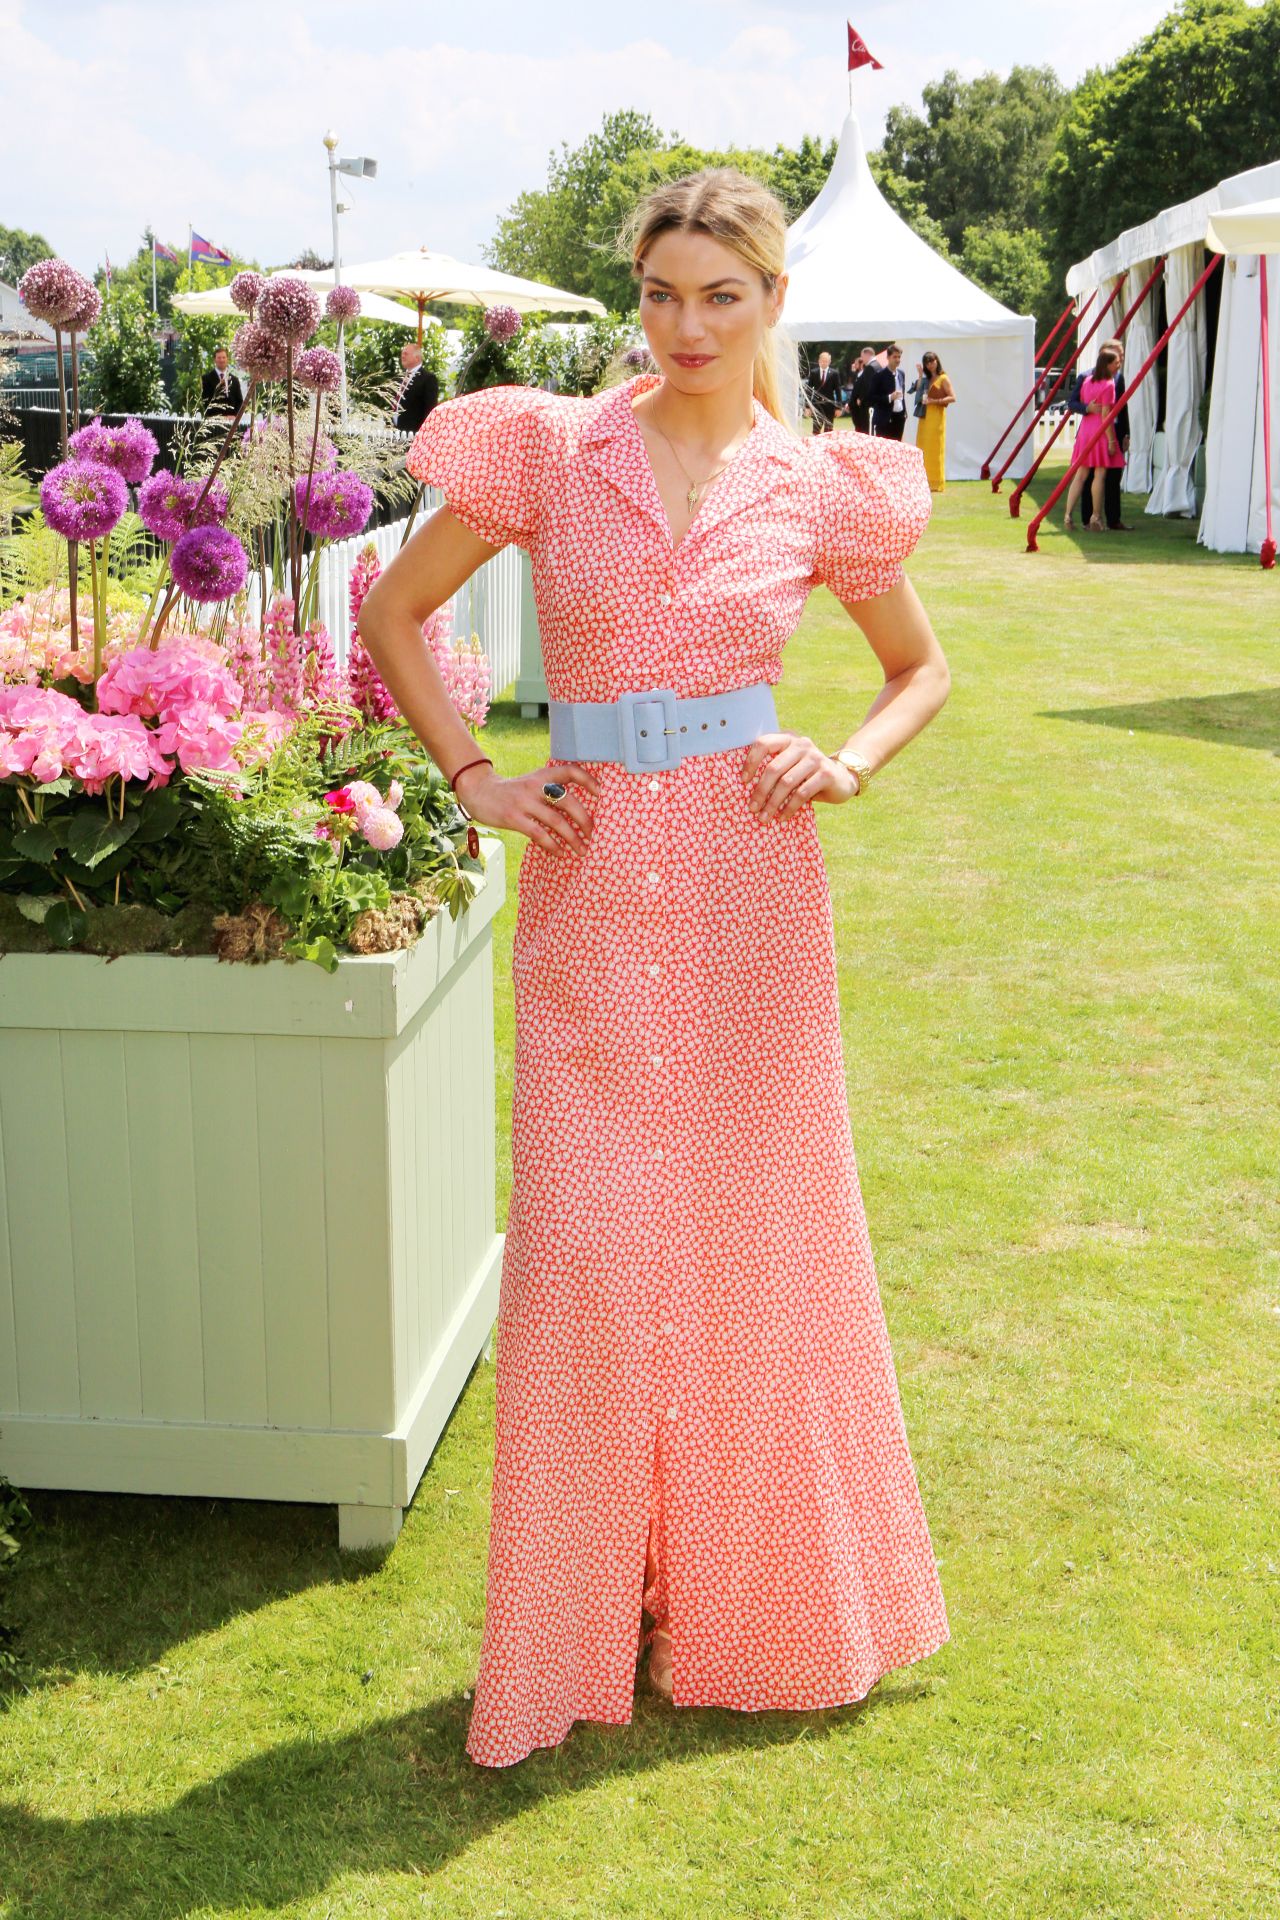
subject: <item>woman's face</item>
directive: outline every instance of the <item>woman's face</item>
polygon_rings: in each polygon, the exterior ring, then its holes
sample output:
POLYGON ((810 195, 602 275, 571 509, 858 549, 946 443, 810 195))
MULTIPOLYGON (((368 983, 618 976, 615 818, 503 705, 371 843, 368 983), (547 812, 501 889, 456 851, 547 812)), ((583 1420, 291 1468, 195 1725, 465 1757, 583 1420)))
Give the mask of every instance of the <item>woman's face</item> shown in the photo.
POLYGON ((787 276, 779 275, 774 290, 730 248, 704 233, 667 231, 652 244, 645 259, 640 296, 642 324, 655 362, 670 385, 687 394, 704 394, 751 379, 752 366, 766 330, 781 312, 787 276))
POLYGON ((933 377, 937 372, 939 363, 936 355, 926 352, 923 357, 922 363, 924 371, 933 377))

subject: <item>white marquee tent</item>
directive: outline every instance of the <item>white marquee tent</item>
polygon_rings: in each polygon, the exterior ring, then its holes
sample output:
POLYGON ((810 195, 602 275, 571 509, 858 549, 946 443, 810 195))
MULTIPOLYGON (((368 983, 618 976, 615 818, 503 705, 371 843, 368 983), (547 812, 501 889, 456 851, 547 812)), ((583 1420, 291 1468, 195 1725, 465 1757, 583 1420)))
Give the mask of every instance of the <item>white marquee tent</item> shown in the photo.
MULTIPOLYGON (((1223 261, 1206 454, 1206 483, 1198 538, 1215 551, 1259 551, 1265 519, 1265 485, 1263 477, 1258 255, 1235 251, 1223 261)), ((1118 275, 1125 274, 1124 303, 1130 302, 1163 254, 1166 308, 1171 317, 1189 294, 1206 261, 1206 236, 1213 216, 1280 196, 1279 161, 1227 178, 1213 188, 1125 232, 1068 271, 1067 290, 1079 298, 1102 286, 1109 295, 1118 275)), ((1163 463, 1152 472, 1157 400, 1153 373, 1129 406, 1131 442, 1124 484, 1130 492, 1149 492, 1148 514, 1196 513, 1194 465, 1201 439, 1200 412, 1209 358, 1204 297, 1200 296, 1168 345, 1163 463)), ((1127 334, 1126 374, 1131 378, 1154 345, 1154 300, 1149 297, 1127 334)), ((1269 286, 1272 388, 1277 387, 1280 350, 1280 292, 1269 286)), ((1272 418, 1273 510, 1280 512, 1274 489, 1280 476, 1280 418, 1272 418)))
MULTIPOLYGON (((847 341, 855 345, 900 342, 909 382, 925 348, 935 348, 951 378, 958 399, 947 415, 947 478, 976 479, 987 456, 1034 383, 1035 319, 1013 314, 938 255, 890 208, 871 176, 857 119, 851 111, 843 124, 835 164, 819 196, 789 229, 787 252, 788 284, 783 323, 796 341, 847 341)), ((1029 446, 1009 471, 1020 478, 1031 458, 1029 446)))

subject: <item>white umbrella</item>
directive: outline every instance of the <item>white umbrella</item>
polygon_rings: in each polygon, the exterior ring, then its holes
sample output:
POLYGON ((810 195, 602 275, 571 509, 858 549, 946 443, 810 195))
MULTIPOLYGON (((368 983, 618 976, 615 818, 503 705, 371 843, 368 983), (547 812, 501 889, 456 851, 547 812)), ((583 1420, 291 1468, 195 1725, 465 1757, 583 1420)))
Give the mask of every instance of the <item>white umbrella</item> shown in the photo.
POLYGON ((1263 569, 1273 568, 1278 550, 1273 529, 1271 463, 1271 400, 1267 255, 1280 253, 1280 197, 1214 212, 1209 216, 1205 243, 1211 251, 1224 254, 1253 254, 1259 258, 1261 374, 1263 422, 1263 461, 1266 533, 1261 545, 1260 560, 1263 569))
POLYGON ((427 303, 434 302, 486 307, 496 304, 507 304, 522 313, 544 312, 605 314, 607 309, 596 299, 460 260, 425 247, 342 268, 343 282, 357 289, 414 300, 418 312, 420 333, 427 303))
MULTIPOLYGON (((228 286, 174 295, 173 305, 179 312, 192 317, 217 317, 234 315, 240 312, 231 300, 228 286)), ((418 325, 417 311, 372 292, 361 292, 361 318, 412 328, 418 325)), ((332 286, 332 274, 299 271, 291 274, 270 277, 288 277, 302 280, 318 292, 332 286)), ((435 324, 442 324, 432 316, 427 316, 435 324)))

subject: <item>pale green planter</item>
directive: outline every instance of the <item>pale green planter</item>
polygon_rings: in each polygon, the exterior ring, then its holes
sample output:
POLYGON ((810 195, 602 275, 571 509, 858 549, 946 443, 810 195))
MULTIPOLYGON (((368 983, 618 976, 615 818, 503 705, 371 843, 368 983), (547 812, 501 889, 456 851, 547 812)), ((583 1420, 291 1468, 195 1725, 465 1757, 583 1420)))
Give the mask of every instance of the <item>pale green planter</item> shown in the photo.
POLYGON ((0 959, 0 1469, 17 1486, 335 1503, 344 1548, 388 1544, 496 1316, 502 1240, 495 1230, 494 1066, 492 920, 504 897, 503 844, 486 836, 484 886, 456 921, 439 913, 414 947, 392 955, 344 958, 333 976, 310 964, 227 965, 210 958, 11 954, 0 959))

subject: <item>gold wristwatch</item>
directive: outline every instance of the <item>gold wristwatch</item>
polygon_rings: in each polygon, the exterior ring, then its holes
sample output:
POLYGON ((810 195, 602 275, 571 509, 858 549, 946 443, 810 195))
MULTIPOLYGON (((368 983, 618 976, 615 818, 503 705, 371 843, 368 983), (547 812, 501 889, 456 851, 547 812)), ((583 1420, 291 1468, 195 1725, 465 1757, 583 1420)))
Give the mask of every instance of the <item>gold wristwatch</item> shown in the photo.
POLYGON ((857 784, 854 798, 861 795, 872 777, 872 769, 863 755, 854 748, 844 747, 836 752, 832 757, 854 774, 857 784))

